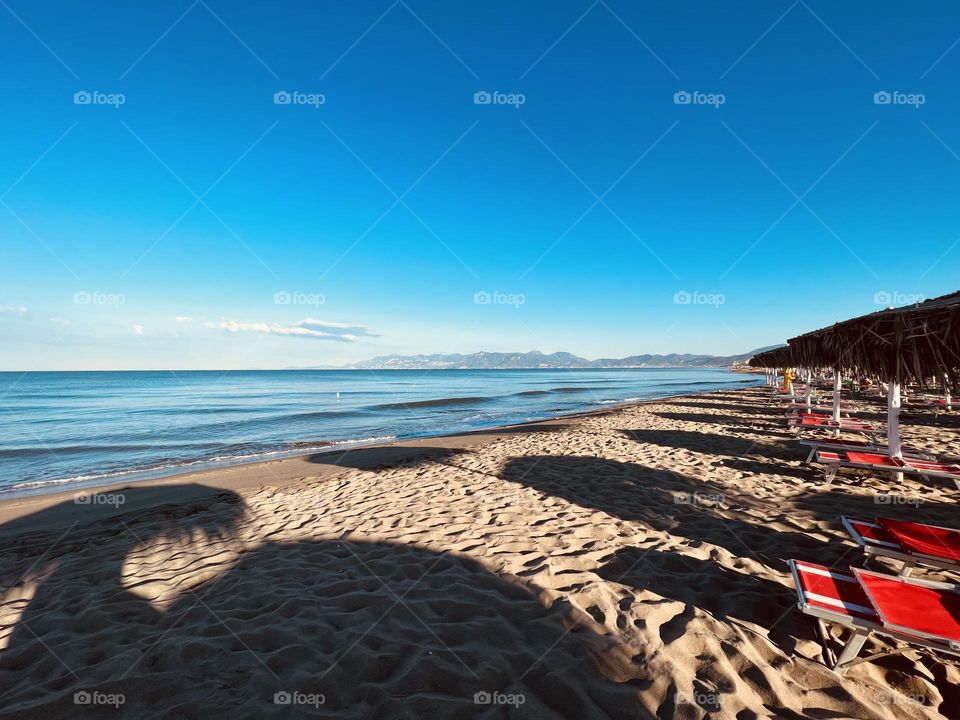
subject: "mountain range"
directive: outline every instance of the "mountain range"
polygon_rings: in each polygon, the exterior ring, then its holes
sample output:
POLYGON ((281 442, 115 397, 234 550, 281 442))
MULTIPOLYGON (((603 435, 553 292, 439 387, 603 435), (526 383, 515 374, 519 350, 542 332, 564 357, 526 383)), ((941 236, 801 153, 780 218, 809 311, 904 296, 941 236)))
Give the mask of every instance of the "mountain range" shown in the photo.
POLYGON ((738 355, 722 356, 691 354, 643 354, 620 358, 605 358, 590 360, 565 352, 546 354, 538 351, 522 352, 480 352, 469 354, 385 355, 356 363, 349 367, 359 369, 502 369, 565 368, 570 369, 595 368, 721 368, 745 363, 754 355, 779 346, 768 346, 738 355))

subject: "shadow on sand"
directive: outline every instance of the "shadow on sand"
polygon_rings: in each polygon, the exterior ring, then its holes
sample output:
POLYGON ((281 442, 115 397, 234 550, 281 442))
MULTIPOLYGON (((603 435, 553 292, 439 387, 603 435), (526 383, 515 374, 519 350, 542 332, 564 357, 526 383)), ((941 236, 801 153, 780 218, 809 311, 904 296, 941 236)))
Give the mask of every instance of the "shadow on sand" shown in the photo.
POLYGON ((839 556, 844 549, 830 546, 804 533, 794 533, 719 515, 715 505, 727 502, 728 491, 720 485, 674 472, 649 468, 637 464, 580 456, 536 456, 512 458, 500 476, 585 507, 591 507, 625 520, 642 522, 655 530, 687 539, 693 543, 710 543, 725 548, 733 555, 755 559, 773 568, 786 571, 785 557, 824 557, 832 554, 839 556))
POLYGON ((415 467, 433 462, 441 462, 468 452, 466 448, 411 445, 395 445, 393 446, 361 447, 339 452, 325 452, 312 454, 307 457, 308 462, 326 466, 366 470, 376 470, 391 467, 415 467))
MULTIPOLYGON (((8 544, 0 565, 5 633, 0 661, 0 704, 5 718, 126 717, 195 718, 340 717, 440 718, 451 717, 646 717, 637 703, 636 687, 607 680, 596 665, 602 639, 561 602, 545 608, 537 598, 539 588, 501 578, 475 562, 409 545, 361 541, 326 540, 245 545, 239 540, 251 519, 240 497, 230 492, 197 493, 198 486, 168 486, 159 506, 136 514, 120 513, 58 533, 20 535, 8 544), (475 693, 524 694, 521 706, 475 704, 475 693)), ((9 532, 28 531, 40 518, 32 515, 10 523, 9 532)), ((135 505, 140 489, 127 488, 127 506, 135 505)))

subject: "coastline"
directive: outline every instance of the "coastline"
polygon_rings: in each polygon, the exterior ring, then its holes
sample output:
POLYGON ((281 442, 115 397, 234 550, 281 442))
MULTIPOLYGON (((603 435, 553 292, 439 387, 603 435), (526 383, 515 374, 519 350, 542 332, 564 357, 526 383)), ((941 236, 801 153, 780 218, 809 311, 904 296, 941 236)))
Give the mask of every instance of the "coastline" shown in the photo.
POLYGON ((77 379, 76 373, 60 373, 7 387, 9 412, 0 422, 5 439, 6 474, 0 480, 0 498, 12 498, 159 479, 199 471, 446 434, 452 434, 559 417, 640 400, 706 391, 756 382, 725 370, 691 371, 676 369, 661 371, 470 371, 463 381, 453 382, 450 372, 424 374, 398 370, 396 380, 383 380, 363 371, 266 372, 247 374, 230 388, 200 372, 176 381, 159 373, 106 373, 98 380, 77 379), (130 406, 130 399, 142 390, 147 400, 130 406))
MULTIPOLYGON (((76 483, 60 490, 32 489, 0 495, 0 537, 4 534, 4 523, 27 514, 44 510, 73 499, 79 494, 88 495, 115 493, 127 488, 165 487, 188 482, 204 482, 212 488, 237 491, 250 491, 265 485, 285 487, 308 475, 325 476, 336 471, 348 457, 362 451, 369 467, 416 458, 434 443, 439 443, 446 447, 464 449, 532 428, 548 424, 565 422, 677 398, 696 397, 748 388, 739 386, 735 388, 671 395, 636 401, 611 404, 589 410, 565 413, 519 423, 493 426, 465 432, 441 433, 381 442, 345 441, 339 444, 347 447, 283 452, 281 457, 243 459, 222 464, 196 463, 201 466, 193 470, 186 466, 152 474, 148 471, 134 471, 114 481, 76 483)), ((61 523, 70 523, 72 513, 65 513, 61 523)), ((94 512, 96 518, 106 514, 94 512)), ((137 509, 148 506, 142 504, 137 509)))

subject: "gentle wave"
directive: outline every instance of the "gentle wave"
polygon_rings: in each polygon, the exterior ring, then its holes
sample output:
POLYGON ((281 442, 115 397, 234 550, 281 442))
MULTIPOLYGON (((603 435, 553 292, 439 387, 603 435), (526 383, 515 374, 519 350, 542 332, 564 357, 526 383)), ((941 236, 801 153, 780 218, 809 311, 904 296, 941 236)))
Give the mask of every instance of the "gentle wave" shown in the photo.
POLYGON ((297 455, 308 449, 329 450, 349 446, 358 446, 395 440, 397 436, 388 435, 341 441, 296 442, 285 448, 244 453, 240 452, 194 460, 163 463, 137 468, 59 478, 20 482, 0 490, 0 494, 22 490, 57 486, 67 484, 87 483, 93 481, 112 482, 114 479, 145 474, 172 474, 197 466, 226 465, 232 462, 251 462, 261 459, 284 455, 297 455))
POLYGON ((482 397, 458 397, 442 398, 418 401, 388 403, 371 406, 371 409, 380 410, 387 410, 420 408, 465 405, 471 405, 490 401, 494 398, 481 396, 482 397))
POLYGON ((37 446, 18 448, 0 448, 0 458, 26 458, 50 455, 67 455, 84 454, 98 452, 114 452, 118 453, 131 452, 173 450, 179 451, 191 449, 214 449, 217 445, 209 443, 178 443, 174 444, 98 444, 67 446, 37 446))

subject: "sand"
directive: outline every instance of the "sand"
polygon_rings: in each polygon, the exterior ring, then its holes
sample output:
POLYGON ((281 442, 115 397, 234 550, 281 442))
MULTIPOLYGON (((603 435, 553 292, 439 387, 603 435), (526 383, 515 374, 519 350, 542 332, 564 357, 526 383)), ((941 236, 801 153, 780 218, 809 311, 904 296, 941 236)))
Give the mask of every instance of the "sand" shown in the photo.
MULTIPOLYGON (((935 718, 960 716, 960 664, 924 650, 861 663, 841 679, 826 668, 813 623, 797 611, 786 558, 842 565, 862 560, 838 521, 841 514, 892 516, 958 526, 957 489, 906 479, 893 498, 889 479, 850 472, 824 487, 820 470, 804 465, 805 452, 790 435, 766 388, 679 398, 528 426, 224 469, 106 491, 93 502, 79 506, 67 495, 9 501, 0 506, 0 716, 12 718, 109 717, 212 718, 328 717, 347 718, 935 718)), ((960 420, 942 416, 925 428, 905 427, 903 440, 943 452, 960 438, 960 420)), ((871 640, 863 654, 894 646, 889 641, 871 640)))

